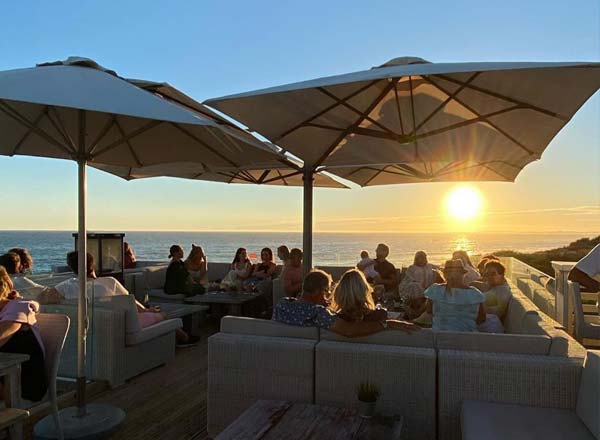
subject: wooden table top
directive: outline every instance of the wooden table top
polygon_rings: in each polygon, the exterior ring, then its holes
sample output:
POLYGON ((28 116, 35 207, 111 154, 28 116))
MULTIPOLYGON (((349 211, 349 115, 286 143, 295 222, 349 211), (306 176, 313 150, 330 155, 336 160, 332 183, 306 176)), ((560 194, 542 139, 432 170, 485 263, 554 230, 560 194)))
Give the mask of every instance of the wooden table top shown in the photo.
POLYGON ((21 354, 9 353, 0 352, 0 370, 4 370, 18 365, 28 360, 29 356, 25 354, 21 354))
POLYGON ((261 296, 260 294, 252 293, 224 292, 206 292, 208 293, 185 298, 183 302, 191 304, 208 304, 212 303, 219 304, 242 304, 253 300, 261 296))
POLYGON ((355 410, 281 401, 258 400, 221 433, 214 440, 252 439, 257 440, 314 440, 318 439, 333 440, 348 440, 359 439, 364 440, 399 439, 402 422, 402 418, 386 417, 375 417, 370 419, 360 418, 355 410))

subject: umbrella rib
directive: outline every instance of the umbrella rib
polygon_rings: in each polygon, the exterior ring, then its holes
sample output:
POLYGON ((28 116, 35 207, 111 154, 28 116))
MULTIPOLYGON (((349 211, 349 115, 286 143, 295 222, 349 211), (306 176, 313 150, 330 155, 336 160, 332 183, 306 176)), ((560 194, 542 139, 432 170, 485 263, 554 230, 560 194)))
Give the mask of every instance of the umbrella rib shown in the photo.
POLYGON ((467 81, 467 82, 463 84, 456 90, 451 94, 431 113, 418 125, 414 131, 415 133, 421 128, 434 116, 452 100, 482 72, 475 72, 467 81))
MULTIPOLYGON (((336 103, 327 107, 321 111, 312 116, 289 129, 283 132, 281 135, 273 137, 273 142, 277 142, 294 131, 304 126, 311 121, 317 118, 326 113, 339 105, 336 101, 336 103)), ((379 82, 379 80, 375 80, 360 88, 354 92, 342 99, 343 102, 361 93, 379 82)))
MULTIPOLYGON (((322 87, 319 87, 316 89, 323 93, 327 96, 337 101, 339 105, 341 105, 349 109, 354 112, 360 116, 363 114, 358 109, 344 101, 341 100, 331 93, 322 87)), ((365 119, 385 131, 391 134, 396 134, 395 132, 367 115, 365 119)))
POLYGON ((489 164, 497 162, 498 161, 491 161, 489 162, 480 162, 470 165, 464 166, 461 170, 461 168, 455 170, 451 170, 441 173, 436 173, 434 177, 436 178, 456 172, 466 171, 466 170, 480 166, 481 166, 493 172, 501 177, 506 180, 510 181, 514 180, 508 178, 504 175, 498 171, 489 166, 489 164))
POLYGON ((263 183, 264 179, 268 176, 271 170, 265 170, 258 179, 259 183, 263 183))
POLYGON ((411 102, 411 111, 413 127, 412 134, 415 138, 414 142, 415 152, 415 156, 417 159, 419 158, 418 143, 416 139, 416 125, 415 110, 414 101, 413 88, 412 77, 410 74, 409 79, 410 98, 411 102))
POLYGON ((66 129, 63 122, 55 108, 56 107, 51 107, 47 115, 48 119, 57 131, 61 136, 67 145, 70 145, 73 150, 74 151, 78 150, 77 149, 73 140, 66 129), (51 117, 50 112, 52 112, 56 118, 56 121, 51 117))
POLYGON ((150 122, 142 127, 128 134, 124 137, 110 144, 97 152, 94 157, 101 155, 114 148, 120 145, 128 140, 133 138, 159 125, 165 121, 157 120, 151 120, 150 122))
MULTIPOLYGON (((501 99, 528 109, 536 111, 561 120, 567 122, 569 119, 559 114, 538 106, 530 104, 520 100, 506 96, 501 94, 484 88, 470 84, 466 86, 471 89, 488 95, 496 98, 501 99)), ((436 76, 442 79, 458 84, 463 84, 463 82, 443 74, 437 74, 436 76)))
POLYGON ((286 186, 289 186, 289 183, 284 179, 291 177, 302 174, 300 171, 295 171, 285 175, 284 177, 279 170, 276 171, 279 173, 279 177, 275 177, 268 179, 263 182, 265 184, 269 183, 274 182, 280 179, 283 181, 286 186))
MULTIPOLYGON (((486 124, 487 123, 497 131, 503 135, 511 141, 532 155, 534 154, 532 150, 528 148, 512 136, 492 122, 486 119, 485 120, 486 124)), ((467 104, 457 97, 455 97, 454 100, 465 108, 475 114, 478 118, 482 117, 476 110, 467 104)), ((509 107, 508 109, 504 109, 504 111, 498 111, 484 116, 484 118, 496 115, 507 111, 511 111, 515 109, 519 108, 517 104, 513 107, 509 107)), ((437 84, 429 78, 425 77, 425 79, 444 93, 449 94, 444 88, 437 84)))
POLYGON ((397 85, 399 81, 400 77, 395 80, 394 88, 394 92, 396 105, 401 130, 401 134, 404 135, 405 134, 404 130, 402 117, 401 112, 401 108, 397 89, 397 85))
POLYGON ((89 154, 92 155, 94 154, 95 150, 104 136, 106 135, 116 120, 116 115, 112 114, 103 128, 91 145, 90 148, 89 154))
POLYGON ((233 166, 238 166, 237 164, 228 158, 217 151, 212 147, 192 133, 180 125, 176 123, 170 123, 175 127, 188 136, 203 146, 208 150, 228 163, 233 166))
POLYGON ((13 109, 7 104, 4 101, 0 100, 0 110, 12 119, 30 129, 39 136, 43 138, 51 144, 67 153, 71 158, 76 153, 70 149, 59 142, 51 136, 42 130, 35 126, 28 120, 13 109))
POLYGON ((345 129, 334 141, 329 148, 328 147, 314 165, 317 166, 321 165, 334 150, 345 137, 360 125, 365 118, 389 92, 394 85, 393 81, 390 81, 368 107, 362 115, 350 126, 345 129))
POLYGON ((379 170, 363 184, 361 185, 363 186, 367 186, 377 177, 381 174, 382 174, 385 169, 386 168, 382 168, 379 170))
MULTIPOLYGON (((32 128, 28 128, 26 132, 21 138, 15 145, 10 155, 11 156, 15 155, 25 141, 33 131, 33 129, 32 128)), ((47 105, 44 109, 33 122, 33 126, 36 127, 43 117, 47 113, 48 109, 47 105)))
MULTIPOLYGON (((143 165, 140 160, 133 147, 131 144, 129 139, 128 138, 125 142, 129 149, 134 159, 139 167, 142 167, 143 165)), ((122 137, 125 137, 125 133, 118 121, 116 118, 114 122, 118 130, 122 137)))

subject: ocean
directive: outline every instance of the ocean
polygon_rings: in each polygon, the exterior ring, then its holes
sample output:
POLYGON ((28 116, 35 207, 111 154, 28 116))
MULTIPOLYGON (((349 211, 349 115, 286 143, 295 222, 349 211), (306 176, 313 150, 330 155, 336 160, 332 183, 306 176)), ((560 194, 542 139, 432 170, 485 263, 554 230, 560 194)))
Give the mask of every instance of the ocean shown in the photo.
MULTIPOLYGON (((439 263, 448 258, 454 249, 465 249, 471 254, 488 253, 506 249, 529 252, 565 246, 583 235, 575 233, 534 234, 488 233, 390 233, 375 232, 371 233, 315 233, 313 241, 313 265, 354 265, 359 259, 360 250, 367 249, 373 256, 376 245, 381 242, 387 243, 391 250, 389 259, 398 266, 411 264, 415 252, 419 250, 427 251, 430 262, 439 263)), ((173 244, 181 244, 187 255, 192 243, 203 246, 210 262, 231 262, 238 247, 246 247, 249 254, 259 254, 262 247, 270 247, 275 252, 278 245, 285 244, 290 248, 302 246, 302 233, 288 232, 126 232, 125 240, 132 246, 139 260, 168 260, 168 249, 173 244)), ((74 249, 73 232, 61 231, 0 231, 0 253, 17 246, 27 248, 34 259, 34 273, 50 272, 53 265, 65 265, 66 253, 74 249)))

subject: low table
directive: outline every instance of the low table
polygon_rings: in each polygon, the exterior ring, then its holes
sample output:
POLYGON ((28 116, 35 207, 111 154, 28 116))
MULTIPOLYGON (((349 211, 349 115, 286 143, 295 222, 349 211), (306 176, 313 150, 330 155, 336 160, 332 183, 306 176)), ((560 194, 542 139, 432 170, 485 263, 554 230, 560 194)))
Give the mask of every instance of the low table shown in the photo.
POLYGON ((378 440, 382 439, 399 440, 402 426, 402 417, 375 417, 368 419, 358 416, 356 410, 282 401, 258 400, 222 432, 214 440, 222 440, 247 439, 262 440, 278 440, 282 439, 295 440, 323 439, 332 440, 345 439, 378 440))
POLYGON ((204 320, 205 315, 209 308, 207 305, 172 303, 166 303, 152 302, 150 305, 159 306, 162 313, 166 315, 168 319, 181 318, 184 325, 184 329, 194 336, 199 336, 200 323, 204 320))
POLYGON ((228 309, 228 314, 235 316, 242 316, 242 308, 244 304, 260 299, 263 295, 255 293, 222 292, 221 292, 208 292, 203 294, 185 298, 184 301, 187 304, 204 304, 209 305, 216 304, 225 305, 228 309))

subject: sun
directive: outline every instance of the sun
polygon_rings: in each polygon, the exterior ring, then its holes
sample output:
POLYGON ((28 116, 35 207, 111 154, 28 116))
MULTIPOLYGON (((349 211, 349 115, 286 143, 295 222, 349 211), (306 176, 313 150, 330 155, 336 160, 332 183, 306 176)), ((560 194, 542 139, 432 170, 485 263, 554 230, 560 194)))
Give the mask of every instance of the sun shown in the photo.
POLYGON ((481 214, 483 201, 480 192, 474 188, 469 186, 461 186, 452 190, 449 194, 446 201, 447 210, 450 216, 455 219, 461 221, 467 221, 472 220, 481 214))

